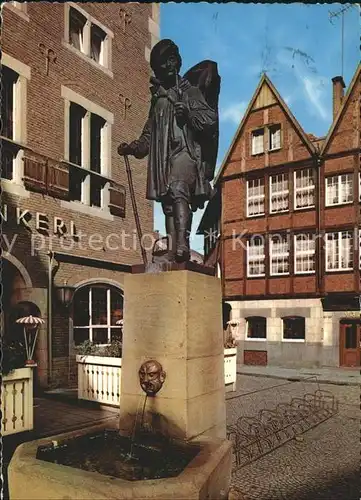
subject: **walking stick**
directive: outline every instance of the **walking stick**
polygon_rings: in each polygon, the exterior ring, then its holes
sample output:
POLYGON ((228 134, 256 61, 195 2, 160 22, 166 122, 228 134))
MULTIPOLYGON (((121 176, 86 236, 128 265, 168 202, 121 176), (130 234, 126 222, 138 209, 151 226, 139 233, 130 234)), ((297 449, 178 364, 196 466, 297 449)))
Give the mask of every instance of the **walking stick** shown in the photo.
POLYGON ((142 255, 143 262, 146 267, 148 263, 147 255, 145 250, 142 245, 142 232, 136 202, 131 170, 128 155, 124 155, 124 158, 126 169, 127 174, 130 193, 132 204, 133 211, 135 219, 136 227, 142 255))

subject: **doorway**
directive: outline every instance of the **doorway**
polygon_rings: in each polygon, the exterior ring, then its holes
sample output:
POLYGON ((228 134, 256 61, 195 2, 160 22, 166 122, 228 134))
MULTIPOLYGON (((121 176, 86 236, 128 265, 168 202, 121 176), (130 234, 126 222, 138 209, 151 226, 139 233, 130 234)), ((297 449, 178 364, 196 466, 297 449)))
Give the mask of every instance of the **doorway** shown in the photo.
POLYGON ((353 320, 345 320, 340 320, 340 366, 349 367, 356 367, 360 366, 361 357, 360 356, 361 347, 360 344, 360 320, 357 319, 353 320))

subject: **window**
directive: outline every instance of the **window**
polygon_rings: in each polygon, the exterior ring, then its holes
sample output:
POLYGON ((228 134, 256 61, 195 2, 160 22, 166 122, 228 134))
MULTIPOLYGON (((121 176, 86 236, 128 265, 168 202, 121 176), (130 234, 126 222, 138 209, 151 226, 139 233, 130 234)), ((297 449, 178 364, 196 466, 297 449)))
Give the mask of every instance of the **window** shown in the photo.
POLYGON ((104 207, 103 198, 103 193, 107 180, 103 177, 107 169, 104 163, 106 155, 102 154, 105 147, 105 131, 106 121, 101 117, 88 111, 75 103, 71 102, 69 112, 69 161, 72 165, 70 171, 70 200, 76 200, 91 206, 100 207, 104 207), (86 141, 86 130, 89 130, 89 141, 86 141), (75 168, 76 165, 82 168, 75 168))
POLYGON ((264 129, 258 129, 260 130, 253 131, 252 134, 252 155, 260 154, 264 152, 264 129))
POLYGON ((326 236, 326 271, 333 271, 352 270, 353 266, 353 256, 352 231, 345 231, 343 232, 328 233, 326 236))
POLYGON ((295 181, 295 209, 300 209, 308 207, 313 207, 315 204, 315 184, 314 173, 313 169, 304 169, 296 171, 294 175, 295 181))
POLYGON ((271 275, 283 275, 289 273, 289 241, 287 236, 276 235, 271 237, 270 246, 271 275))
POLYGON ((265 188, 264 179, 255 179, 247 181, 247 215, 248 217, 260 215, 264 215, 265 211, 265 188))
POLYGON ((110 45, 113 34, 104 27, 104 29, 84 10, 73 7, 69 7, 68 32, 66 35, 70 45, 96 63, 110 70, 111 62, 111 56, 110 58, 111 49, 110 45))
POLYGON ((255 339, 262 340, 266 339, 266 318, 262 317, 250 317, 246 319, 246 339, 255 339))
POLYGON ((84 40, 84 34, 85 26, 87 21, 85 17, 77 10, 71 7, 69 10, 69 41, 73 47, 82 52, 86 54, 86 50, 84 40))
MULTIPOLYGON (((30 79, 30 68, 7 54, 3 53, 2 55, 1 78, 2 82, 1 91, 1 118, 2 123, 1 132, 1 179, 11 182, 4 182, 3 186, 5 190, 9 190, 15 194, 14 188, 21 186, 23 190, 23 178, 24 174, 23 163, 23 145, 26 139, 26 94, 27 80, 30 79)), ((24 197, 25 193, 18 191, 19 195, 24 197)))
POLYGON ((24 12, 25 14, 27 11, 27 2, 11 1, 10 4, 16 8, 24 12))
POLYGON ((315 236, 307 234, 299 234, 294 237, 295 253, 295 274, 301 274, 315 272, 315 236))
POLYGON ((2 3, 1 8, 5 7, 8 8, 14 12, 27 22, 29 21, 29 17, 27 13, 27 6, 28 2, 11 1, 7 1, 2 3))
POLYGON ((359 200, 361 203, 361 174, 359 171, 359 200))
POLYGON ((299 317, 295 316, 293 317, 287 317, 283 318, 283 340, 298 340, 305 341, 305 317, 299 317))
POLYGON ((99 344, 108 344, 112 341, 121 337, 121 333, 122 325, 116 323, 123 318, 123 296, 117 289, 99 285, 94 285, 81 288, 75 293, 73 303, 73 319, 74 341, 76 346, 87 340, 99 344))
POLYGON ((269 150, 271 151, 276 150, 281 148, 281 129, 280 125, 276 125, 269 127, 269 150))
MULTIPOLYGON (((359 229, 359 269, 361 269, 361 229, 359 229)), ((361 298, 360 301, 361 303, 361 298)))
POLYGON ((250 239, 247 243, 247 273, 248 277, 265 276, 265 242, 263 237, 259 236, 255 236, 250 239))
POLYGON ((334 176, 326 178, 326 206, 330 206, 335 205, 348 203, 353 201, 353 174, 343 174, 338 176, 334 176))
POLYGON ((104 44, 106 35, 97 25, 91 25, 91 59, 100 64, 105 65, 104 60, 104 44))
MULTIPOLYGON (((2 124, 2 136, 13 141, 15 140, 15 109, 17 104, 16 101, 16 86, 19 79, 19 75, 11 69, 3 65, 2 70, 2 79, 3 83, 2 90, 1 106, 2 124)), ((18 148, 14 147, 9 140, 9 142, 4 142, 2 154, 2 178, 11 180, 13 179, 14 161, 16 158, 18 152, 18 148)))
POLYGON ((288 178, 288 174, 278 174, 270 177, 270 213, 277 213, 287 211, 289 207, 289 193, 288 178))

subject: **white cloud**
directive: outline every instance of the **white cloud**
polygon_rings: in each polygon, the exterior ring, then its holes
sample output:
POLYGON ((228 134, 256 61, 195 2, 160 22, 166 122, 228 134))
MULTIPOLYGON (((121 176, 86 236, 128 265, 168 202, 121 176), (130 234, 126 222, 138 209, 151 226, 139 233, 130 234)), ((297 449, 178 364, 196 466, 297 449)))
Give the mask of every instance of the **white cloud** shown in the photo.
POLYGON ((294 96, 290 95, 289 95, 285 97, 284 96, 284 100, 287 105, 288 106, 292 105, 291 104, 294 100, 294 96))
POLYGON ((220 121, 227 122, 227 121, 233 124, 239 125, 246 109, 247 105, 247 101, 242 101, 237 103, 233 103, 227 106, 228 107, 221 108, 220 113, 220 121))
POLYGON ((330 121, 330 111, 323 103, 325 96, 325 92, 322 86, 319 78, 314 78, 310 76, 305 76, 301 77, 304 88, 304 90, 308 98, 312 105, 313 109, 315 109, 318 115, 325 121, 330 121))

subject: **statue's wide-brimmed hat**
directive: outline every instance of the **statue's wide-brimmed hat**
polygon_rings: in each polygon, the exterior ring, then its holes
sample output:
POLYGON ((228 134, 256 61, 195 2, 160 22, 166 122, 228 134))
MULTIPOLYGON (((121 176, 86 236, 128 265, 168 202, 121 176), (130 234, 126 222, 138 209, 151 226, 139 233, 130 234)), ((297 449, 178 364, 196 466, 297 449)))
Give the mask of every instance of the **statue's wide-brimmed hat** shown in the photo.
POLYGON ((181 66, 181 58, 178 47, 172 40, 168 39, 163 39, 158 42, 153 48, 150 55, 150 65, 153 70, 157 67, 160 61, 164 60, 164 57, 170 54, 175 54, 178 58, 181 66))

